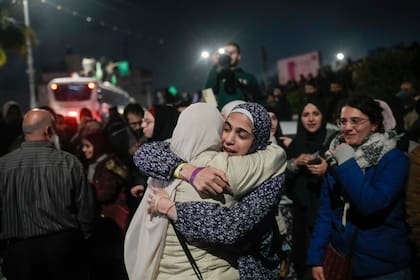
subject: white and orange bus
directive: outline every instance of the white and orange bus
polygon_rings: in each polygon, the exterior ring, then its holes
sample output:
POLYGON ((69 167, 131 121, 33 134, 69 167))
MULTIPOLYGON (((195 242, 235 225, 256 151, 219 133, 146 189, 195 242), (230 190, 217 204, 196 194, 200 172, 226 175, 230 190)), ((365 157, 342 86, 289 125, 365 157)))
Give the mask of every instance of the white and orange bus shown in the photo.
POLYGON ((74 117, 78 119, 81 108, 88 108, 92 113, 95 119, 100 120, 107 117, 108 111, 108 107, 116 106, 121 114, 126 105, 136 101, 129 94, 120 88, 107 82, 100 82, 93 78, 76 76, 74 77, 69 77, 55 78, 50 81, 47 86, 46 94, 44 94, 40 105, 46 105, 50 107, 58 114, 60 114, 66 117, 74 117))
POLYGON ((47 99, 45 103, 50 107, 59 115, 74 117, 79 118, 79 113, 82 108, 88 108, 92 113, 95 119, 100 119, 100 91, 98 82, 95 79, 86 77, 67 77, 63 78, 57 78, 53 79, 48 83, 47 88, 48 93, 46 97, 47 99))

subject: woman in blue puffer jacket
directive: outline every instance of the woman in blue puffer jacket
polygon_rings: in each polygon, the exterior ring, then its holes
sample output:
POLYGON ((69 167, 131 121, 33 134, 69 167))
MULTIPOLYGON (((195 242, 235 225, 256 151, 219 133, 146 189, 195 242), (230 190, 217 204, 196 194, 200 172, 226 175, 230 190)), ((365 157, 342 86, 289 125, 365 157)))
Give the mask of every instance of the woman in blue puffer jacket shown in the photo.
POLYGON ((396 148, 397 140, 396 133, 392 130, 384 131, 382 109, 377 101, 365 96, 359 96, 348 99, 340 110, 340 118, 337 122, 341 132, 331 143, 330 148, 326 153, 329 167, 322 186, 319 212, 308 253, 307 262, 312 268, 312 277, 321 280, 325 279, 324 257, 329 242, 337 252, 351 256, 352 272, 352 277, 358 279, 411 279, 410 262, 410 248, 405 224, 403 203, 408 172, 408 160, 405 154, 396 148))

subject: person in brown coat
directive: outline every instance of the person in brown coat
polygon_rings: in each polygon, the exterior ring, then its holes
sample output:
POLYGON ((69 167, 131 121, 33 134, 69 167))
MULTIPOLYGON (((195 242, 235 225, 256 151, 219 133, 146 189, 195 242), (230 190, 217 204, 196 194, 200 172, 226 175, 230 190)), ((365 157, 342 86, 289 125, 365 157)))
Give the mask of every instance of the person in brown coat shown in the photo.
POLYGON ((417 145, 409 154, 410 165, 407 189, 406 204, 407 222, 409 226, 410 232, 410 238, 413 244, 415 251, 415 255, 413 265, 413 279, 419 279, 415 275, 420 276, 420 175, 420 145, 417 145))

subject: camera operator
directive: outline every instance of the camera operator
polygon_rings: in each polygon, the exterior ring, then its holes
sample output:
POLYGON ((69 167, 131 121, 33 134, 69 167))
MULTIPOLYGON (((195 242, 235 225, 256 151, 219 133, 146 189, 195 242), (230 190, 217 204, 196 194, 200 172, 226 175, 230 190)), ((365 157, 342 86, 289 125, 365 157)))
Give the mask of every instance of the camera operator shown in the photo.
POLYGON ((264 103, 265 97, 255 77, 251 74, 246 72, 238 66, 241 57, 240 52, 240 46, 236 43, 229 43, 224 46, 224 54, 213 54, 213 63, 215 64, 212 68, 210 72, 206 83, 205 88, 211 88, 216 97, 218 103, 218 107, 221 108, 227 103, 234 100, 254 101, 255 102, 264 103))

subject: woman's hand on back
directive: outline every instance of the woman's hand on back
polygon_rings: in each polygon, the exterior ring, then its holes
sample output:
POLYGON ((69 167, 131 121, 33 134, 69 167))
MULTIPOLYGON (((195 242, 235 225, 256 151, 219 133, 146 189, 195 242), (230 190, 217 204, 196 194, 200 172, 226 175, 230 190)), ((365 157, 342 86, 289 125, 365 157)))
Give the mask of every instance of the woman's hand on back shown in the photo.
POLYGON ((232 192, 228 183, 226 176, 224 172, 212 167, 206 167, 198 173, 195 177, 193 182, 193 186, 197 189, 197 191, 209 194, 215 195, 220 194, 226 191, 230 193, 232 192))
POLYGON ((151 191, 148 198, 147 197, 148 208, 147 210, 151 220, 154 216, 163 215, 167 215, 169 219, 176 220, 176 210, 174 201, 170 199, 168 194, 163 188, 157 187, 151 187, 151 191))
POLYGON ((213 167, 206 167, 197 173, 195 177, 193 178, 193 182, 191 182, 191 176, 194 171, 197 168, 189 164, 188 164, 182 169, 181 174, 182 178, 191 183, 195 187, 197 191, 201 193, 215 195, 220 194, 224 192, 228 192, 231 193, 232 191, 228 183, 227 177, 224 172, 213 167))

